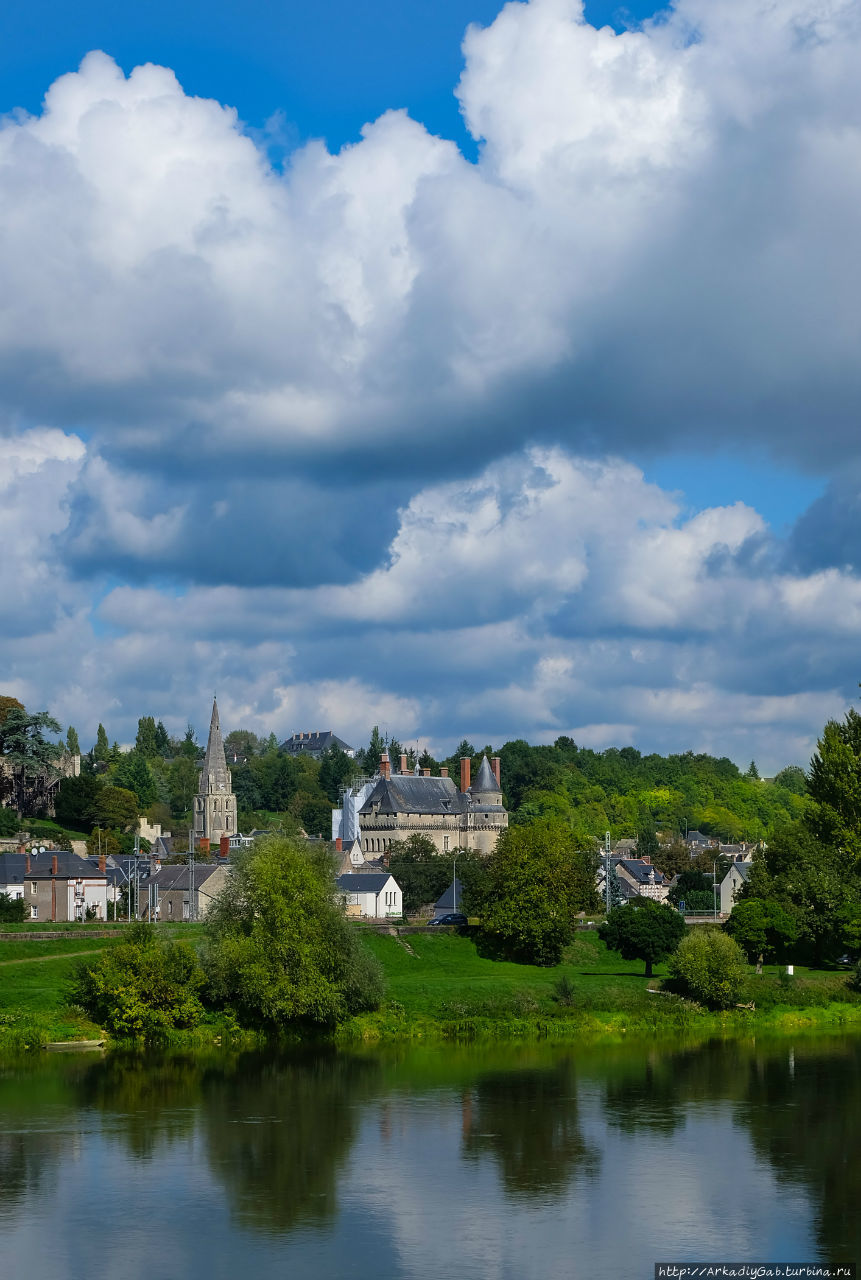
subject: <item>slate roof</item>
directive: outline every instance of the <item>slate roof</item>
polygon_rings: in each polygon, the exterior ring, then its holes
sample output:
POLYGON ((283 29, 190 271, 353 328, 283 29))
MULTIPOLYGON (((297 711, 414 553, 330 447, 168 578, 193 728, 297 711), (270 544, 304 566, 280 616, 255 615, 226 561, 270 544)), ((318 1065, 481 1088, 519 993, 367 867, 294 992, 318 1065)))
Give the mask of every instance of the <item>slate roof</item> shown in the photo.
POLYGON ((353 872, 340 874, 337 878, 337 885, 342 891, 350 893, 365 893, 372 892, 376 894, 382 891, 392 878, 390 873, 370 873, 353 872))
POLYGON ((441 814, 455 814, 465 812, 469 803, 466 796, 457 789, 452 779, 448 778, 397 774, 389 779, 381 778, 368 796, 360 811, 360 816, 371 813, 374 805, 378 805, 380 813, 441 814))
MULTIPOLYGON (((162 867, 147 880, 147 884, 155 884, 163 892, 174 890, 181 891, 188 891, 190 887, 189 874, 189 869, 187 865, 178 864, 162 867)), ((217 865, 208 865, 195 863, 194 885, 196 892, 212 876, 217 869, 217 865)))
POLYGON ((301 734, 295 733, 282 744, 280 749, 290 754, 315 753, 321 753, 335 747, 345 752, 353 752, 353 748, 331 730, 307 732, 301 734))
POLYGON ((708 846, 711 842, 711 837, 706 836, 700 830, 690 830, 684 837, 684 843, 692 845, 708 846))
POLYGON ((634 879, 643 884, 651 883, 664 884, 664 876, 652 864, 648 864, 638 859, 620 859, 618 865, 622 866, 634 879), (653 881, 650 873, 653 873, 653 881))
POLYGON ((208 740, 199 782, 199 794, 207 794, 210 789, 210 777, 215 790, 222 789, 228 793, 232 793, 232 784, 231 775, 227 765, 216 699, 214 699, 208 740))
POLYGON ((51 879, 106 878, 105 873, 100 872, 97 857, 82 858, 70 850, 47 850, 43 853, 30 853, 30 870, 26 871, 26 854, 12 853, 0 854, 0 884, 21 884, 25 880, 51 879), (53 857, 57 857, 57 874, 53 877, 52 862, 53 857))
POLYGON ((491 765, 486 755, 484 755, 476 778, 469 791, 476 792, 500 792, 500 788, 497 782, 491 765))
POLYGON ((736 870, 743 880, 747 880, 753 864, 749 862, 733 862, 727 872, 727 877, 731 872, 732 870, 736 870))
MULTIPOLYGON (((453 891, 453 887, 450 883, 444 891, 434 905, 436 910, 451 911, 455 909, 455 897, 453 891)), ((456 879, 456 898, 457 906, 462 907, 463 897, 463 887, 460 881, 456 879)))

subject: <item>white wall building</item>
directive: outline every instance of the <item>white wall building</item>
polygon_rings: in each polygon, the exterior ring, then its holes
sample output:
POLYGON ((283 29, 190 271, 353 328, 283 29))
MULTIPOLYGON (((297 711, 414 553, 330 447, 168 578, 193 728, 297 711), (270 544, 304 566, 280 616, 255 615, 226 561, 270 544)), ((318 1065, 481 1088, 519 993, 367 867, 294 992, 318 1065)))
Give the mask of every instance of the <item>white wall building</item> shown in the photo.
POLYGON ((390 873, 350 872, 337 876, 337 886, 348 915, 372 919, 400 918, 403 914, 403 901, 401 888, 390 873))

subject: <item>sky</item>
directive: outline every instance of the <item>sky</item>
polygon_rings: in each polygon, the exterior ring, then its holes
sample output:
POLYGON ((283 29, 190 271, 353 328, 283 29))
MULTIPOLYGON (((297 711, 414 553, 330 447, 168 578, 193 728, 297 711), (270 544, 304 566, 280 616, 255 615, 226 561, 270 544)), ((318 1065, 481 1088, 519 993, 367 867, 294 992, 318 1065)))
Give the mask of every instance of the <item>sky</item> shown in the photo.
POLYGON ((668 10, 565 0, 496 3, 157 4, 127 11, 87 0, 75 8, 39 0, 0 13, 0 378, 0 688, 76 727, 86 748, 101 720, 112 738, 130 742, 141 714, 204 731, 215 689, 223 725, 279 734, 330 727, 358 747, 374 726, 445 755, 465 736, 478 744, 572 736, 582 746, 716 752, 767 772, 808 759, 826 718, 842 715, 857 693, 861 631, 861 492, 858 208, 861 195, 861 9, 850 0, 681 0, 668 10))

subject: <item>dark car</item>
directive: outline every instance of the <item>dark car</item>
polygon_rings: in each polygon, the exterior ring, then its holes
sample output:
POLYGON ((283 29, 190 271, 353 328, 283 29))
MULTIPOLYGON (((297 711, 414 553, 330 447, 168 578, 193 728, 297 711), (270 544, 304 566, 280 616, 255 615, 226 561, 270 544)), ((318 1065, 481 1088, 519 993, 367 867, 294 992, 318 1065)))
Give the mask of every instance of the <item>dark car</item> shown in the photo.
POLYGON ((468 925, 468 920, 467 916, 461 913, 453 912, 431 920, 429 926, 455 926, 459 927, 468 925))

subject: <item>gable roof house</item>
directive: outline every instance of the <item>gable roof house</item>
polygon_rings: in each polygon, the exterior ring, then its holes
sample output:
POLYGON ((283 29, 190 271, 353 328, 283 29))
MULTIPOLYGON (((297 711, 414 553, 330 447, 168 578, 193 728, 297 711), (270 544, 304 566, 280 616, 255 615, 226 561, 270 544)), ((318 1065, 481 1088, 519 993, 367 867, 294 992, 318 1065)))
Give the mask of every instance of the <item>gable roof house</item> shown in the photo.
POLYGON ((162 921, 204 920, 214 899, 227 882, 230 874, 230 865, 222 860, 215 864, 196 863, 194 867, 193 880, 187 863, 160 867, 146 882, 148 901, 152 903, 153 918, 162 921))
POLYGON ((340 874, 336 880, 339 896, 350 916, 375 919, 401 917, 403 913, 402 891, 394 877, 387 870, 380 873, 361 872, 340 874))
POLYGON ((669 892, 669 884, 664 875, 653 866, 648 858, 621 859, 614 864, 619 884, 623 895, 626 900, 637 896, 648 897, 658 901, 665 901, 669 892))
POLYGON ((392 843, 405 840, 415 833, 431 838, 439 854, 467 848, 483 854, 492 853, 499 833, 508 826, 508 814, 503 806, 498 757, 491 762, 484 756, 474 783, 470 782, 471 758, 461 759, 461 785, 459 791, 445 769, 438 778, 431 775, 429 769, 408 770, 406 754, 400 756, 400 771, 393 774, 387 752, 381 756, 380 773, 358 811, 362 849, 365 856, 387 853, 392 843))
POLYGON ((721 914, 727 915, 731 913, 740 889, 748 879, 752 865, 750 861, 734 861, 730 866, 725 877, 720 884, 720 908, 721 914))
POLYGON ((105 857, 82 858, 70 850, 48 850, 43 852, 21 852, 0 854, 0 891, 16 898, 23 898, 28 906, 30 920, 65 922, 85 919, 88 910, 94 912, 97 919, 107 919, 108 881, 105 857))

